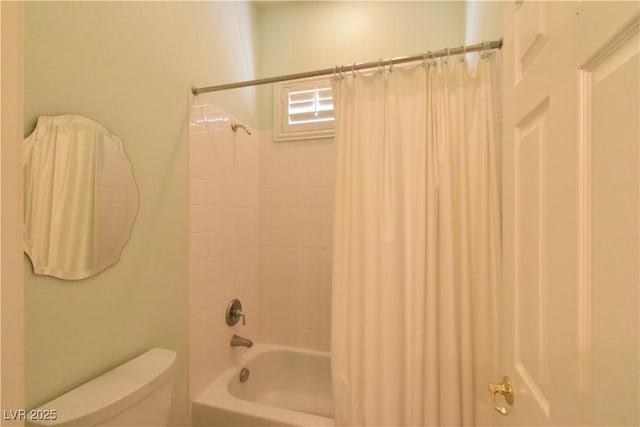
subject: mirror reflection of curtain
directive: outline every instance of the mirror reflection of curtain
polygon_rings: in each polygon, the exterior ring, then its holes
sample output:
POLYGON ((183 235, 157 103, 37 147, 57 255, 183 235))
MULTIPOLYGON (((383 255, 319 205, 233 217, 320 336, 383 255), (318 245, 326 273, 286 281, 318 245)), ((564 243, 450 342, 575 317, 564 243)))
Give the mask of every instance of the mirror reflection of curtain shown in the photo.
POLYGON ((129 237, 131 226, 137 210, 137 193, 130 164, 123 151, 122 141, 96 122, 82 116, 67 115, 52 117, 40 116, 36 129, 24 142, 24 217, 25 251, 31 259, 36 274, 45 274, 67 279, 80 279, 91 276, 118 261, 122 247, 129 237))
POLYGON ((334 83, 336 118, 337 173, 334 237, 332 304, 332 377, 337 425, 398 426, 474 425, 481 411, 492 411, 491 407, 478 405, 475 399, 488 400, 487 383, 498 374, 495 370, 498 356, 497 291, 500 279, 501 238, 497 140, 494 120, 496 104, 496 56, 492 53, 469 72, 466 62, 438 61, 427 67, 397 68, 390 72, 337 79, 334 83))

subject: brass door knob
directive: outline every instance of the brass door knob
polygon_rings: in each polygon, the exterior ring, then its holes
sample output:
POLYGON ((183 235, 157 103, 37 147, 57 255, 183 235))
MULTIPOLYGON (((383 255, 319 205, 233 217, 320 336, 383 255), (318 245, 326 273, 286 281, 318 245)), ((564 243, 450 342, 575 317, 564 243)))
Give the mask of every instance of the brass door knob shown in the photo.
POLYGON ((505 401, 510 405, 513 405, 514 400, 514 396, 513 387, 510 378, 504 375, 502 384, 489 383, 488 387, 491 394, 492 404, 494 408, 498 412, 503 415, 508 415, 508 411, 505 407, 499 406, 496 401, 496 394, 501 393, 504 397, 505 401))

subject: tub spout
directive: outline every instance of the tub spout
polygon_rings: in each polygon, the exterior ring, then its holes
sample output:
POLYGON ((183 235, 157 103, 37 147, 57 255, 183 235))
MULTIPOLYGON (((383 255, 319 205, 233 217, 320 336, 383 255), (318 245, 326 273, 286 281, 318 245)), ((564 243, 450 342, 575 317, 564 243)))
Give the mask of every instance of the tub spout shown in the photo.
POLYGON ((248 348, 252 347, 253 343, 251 340, 244 338, 235 334, 234 334, 230 342, 231 347, 236 347, 241 346, 248 347, 248 348))

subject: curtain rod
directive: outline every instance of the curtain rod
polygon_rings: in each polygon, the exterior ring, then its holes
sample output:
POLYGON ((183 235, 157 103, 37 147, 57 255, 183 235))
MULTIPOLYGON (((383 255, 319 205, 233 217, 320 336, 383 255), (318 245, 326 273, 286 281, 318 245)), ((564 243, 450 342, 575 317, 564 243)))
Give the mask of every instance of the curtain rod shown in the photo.
MULTIPOLYGON (((392 64, 411 62, 438 57, 462 54, 486 50, 499 49, 502 47, 503 39, 493 41, 447 49, 408 56, 357 64, 345 67, 345 71, 358 70, 375 68, 381 66, 388 66, 392 64)), ((192 92, 195 96, 201 93, 220 91, 237 88, 247 87, 272 83, 333 74, 336 70, 332 68, 298 73, 253 80, 198 88, 192 88, 192 92)))

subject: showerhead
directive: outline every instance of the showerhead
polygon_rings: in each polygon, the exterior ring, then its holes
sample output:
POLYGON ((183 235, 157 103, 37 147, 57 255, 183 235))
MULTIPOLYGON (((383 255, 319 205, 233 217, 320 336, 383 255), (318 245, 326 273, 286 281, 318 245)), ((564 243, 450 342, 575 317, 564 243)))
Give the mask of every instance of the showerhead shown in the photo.
POLYGON ((236 123, 235 121, 232 121, 230 125, 231 125, 231 130, 232 128, 233 132, 236 132, 238 128, 240 128, 244 130, 248 135, 251 135, 251 133, 244 125, 236 123))

